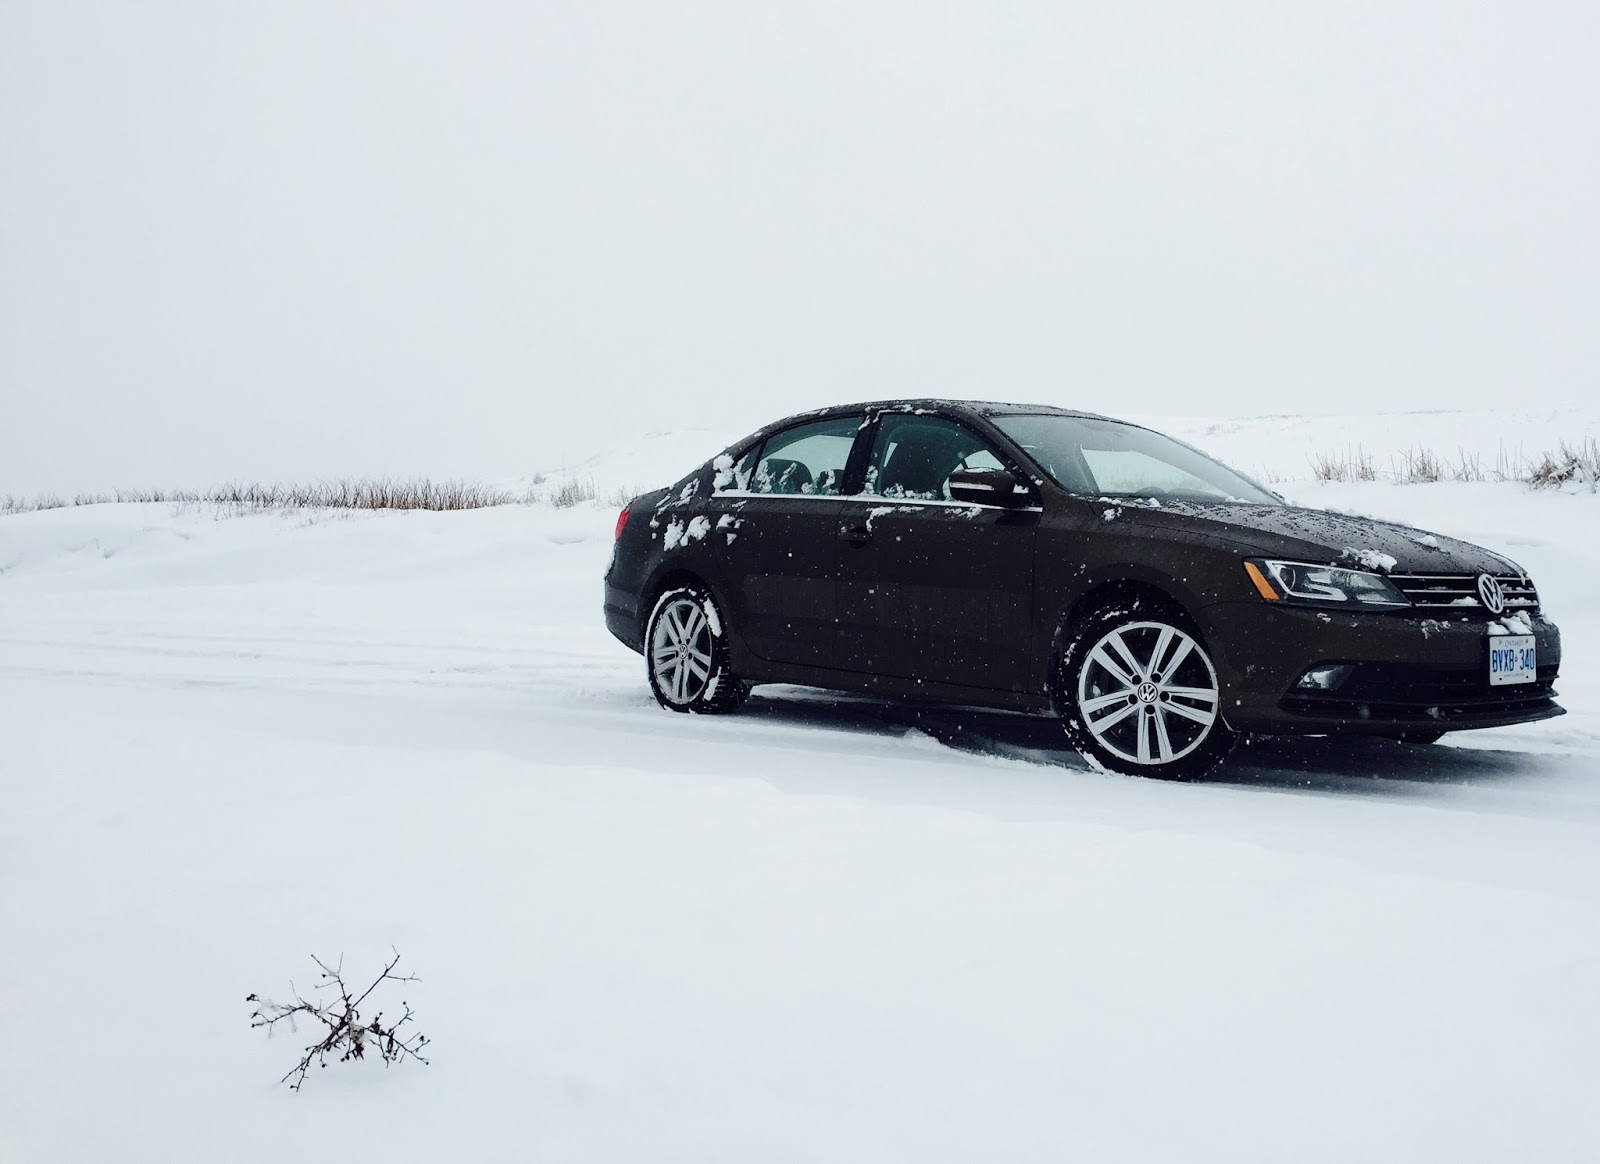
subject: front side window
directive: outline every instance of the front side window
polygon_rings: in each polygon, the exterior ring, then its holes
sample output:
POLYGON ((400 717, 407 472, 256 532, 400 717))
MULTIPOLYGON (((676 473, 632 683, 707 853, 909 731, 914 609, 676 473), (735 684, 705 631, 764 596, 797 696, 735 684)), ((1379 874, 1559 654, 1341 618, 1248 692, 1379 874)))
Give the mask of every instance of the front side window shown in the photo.
POLYGON ((951 500, 947 481, 952 473, 962 469, 1004 469, 1002 461, 983 440, 958 423, 940 417, 911 414, 886 414, 880 419, 867 471, 865 491, 892 499, 927 500, 951 500))
POLYGON ((1281 504, 1281 500, 1245 477, 1180 442, 1150 430, 1114 421, 1056 414, 993 415, 992 422, 1032 456, 1055 481, 1072 493, 1089 496, 1165 498, 1281 504))
POLYGON ((846 417, 795 426, 769 438, 761 448, 749 486, 751 490, 758 493, 826 496, 839 494, 851 450, 861 424, 861 417, 846 417))

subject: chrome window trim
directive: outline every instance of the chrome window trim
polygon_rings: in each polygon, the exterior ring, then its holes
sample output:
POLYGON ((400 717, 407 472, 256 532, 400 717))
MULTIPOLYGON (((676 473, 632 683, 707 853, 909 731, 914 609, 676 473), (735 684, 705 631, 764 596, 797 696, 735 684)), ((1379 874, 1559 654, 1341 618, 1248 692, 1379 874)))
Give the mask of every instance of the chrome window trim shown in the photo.
POLYGON ((952 508, 993 510, 999 512, 1043 512, 1043 506, 1010 507, 976 502, 963 502, 941 499, 890 498, 874 494, 812 494, 766 493, 743 490, 712 491, 707 500, 712 501, 723 498, 739 500, 761 499, 774 500, 819 501, 869 503, 879 506, 927 506, 952 508))

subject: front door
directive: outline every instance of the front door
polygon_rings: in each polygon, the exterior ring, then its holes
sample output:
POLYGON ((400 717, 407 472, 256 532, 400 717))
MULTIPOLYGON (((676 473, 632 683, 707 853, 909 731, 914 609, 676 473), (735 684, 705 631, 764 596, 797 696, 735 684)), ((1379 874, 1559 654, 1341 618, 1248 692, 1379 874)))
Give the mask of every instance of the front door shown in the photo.
POLYGON ((843 666, 850 670, 1001 690, 1026 690, 1030 671, 1033 557, 1040 511, 1035 507, 1012 509, 956 503, 949 498, 947 479, 958 468, 1010 468, 985 440, 955 420, 926 414, 884 413, 878 422, 866 471, 866 491, 847 500, 839 517, 838 602, 843 666))

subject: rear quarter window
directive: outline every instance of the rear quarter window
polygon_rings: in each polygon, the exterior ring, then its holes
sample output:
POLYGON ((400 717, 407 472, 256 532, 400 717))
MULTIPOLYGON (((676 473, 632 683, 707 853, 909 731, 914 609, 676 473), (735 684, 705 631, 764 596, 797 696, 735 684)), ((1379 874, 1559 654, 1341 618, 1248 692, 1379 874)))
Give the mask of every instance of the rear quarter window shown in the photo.
POLYGON ((768 494, 830 496, 840 494, 846 468, 861 424, 861 417, 846 417, 799 425, 773 435, 726 468, 729 482, 724 488, 768 494))

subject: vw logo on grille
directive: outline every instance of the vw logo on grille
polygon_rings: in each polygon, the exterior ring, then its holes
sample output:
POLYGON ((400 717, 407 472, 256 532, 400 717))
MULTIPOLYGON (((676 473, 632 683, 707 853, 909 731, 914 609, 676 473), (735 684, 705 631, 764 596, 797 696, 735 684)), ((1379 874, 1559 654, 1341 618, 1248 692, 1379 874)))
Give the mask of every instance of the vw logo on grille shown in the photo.
POLYGON ((1504 596, 1502 587, 1498 580, 1489 574, 1480 574, 1477 579, 1477 589, 1483 604, 1491 614, 1500 614, 1504 608, 1504 596))

